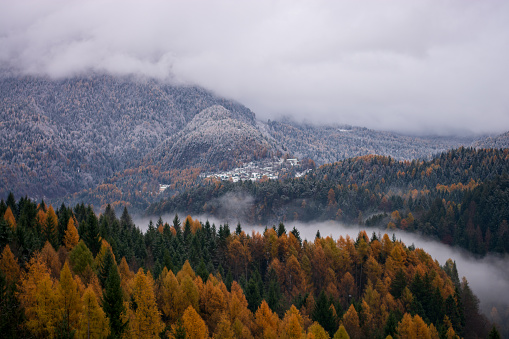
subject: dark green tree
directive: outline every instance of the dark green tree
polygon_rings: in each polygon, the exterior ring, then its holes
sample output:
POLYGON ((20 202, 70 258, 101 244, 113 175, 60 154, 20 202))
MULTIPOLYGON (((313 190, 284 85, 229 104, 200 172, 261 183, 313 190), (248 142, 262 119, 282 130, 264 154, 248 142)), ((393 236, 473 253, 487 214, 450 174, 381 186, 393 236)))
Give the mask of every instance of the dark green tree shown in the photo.
POLYGON ((330 307, 332 303, 331 303, 329 299, 322 290, 317 300, 313 311, 311 316, 313 321, 317 321, 329 334, 332 337, 337 329, 337 327, 334 315, 330 307))
POLYGON ((110 322, 110 327, 111 331, 110 338, 121 338, 122 334, 128 325, 122 321, 122 315, 125 311, 123 303, 123 299, 120 276, 116 264, 110 271, 105 283, 105 288, 102 299, 102 303, 103 309, 110 322))

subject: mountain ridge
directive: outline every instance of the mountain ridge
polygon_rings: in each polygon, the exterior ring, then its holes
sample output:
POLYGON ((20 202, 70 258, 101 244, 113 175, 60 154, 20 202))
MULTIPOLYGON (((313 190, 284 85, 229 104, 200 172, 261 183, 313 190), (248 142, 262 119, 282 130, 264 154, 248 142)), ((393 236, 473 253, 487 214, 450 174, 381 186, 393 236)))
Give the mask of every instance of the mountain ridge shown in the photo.
MULTIPOLYGON (((59 199, 73 195, 88 202, 92 194, 99 195, 101 204, 120 201, 124 204, 139 199, 138 206, 142 208, 157 198, 160 183, 180 182, 177 186, 185 187, 189 185, 186 181, 196 181, 200 172, 229 169, 254 160, 282 156, 312 159, 319 165, 357 156, 372 154, 386 155, 398 160, 427 159, 448 149, 470 145, 475 139, 426 138, 406 136, 395 133, 342 125, 318 126, 286 120, 264 122, 256 119, 255 113, 239 103, 219 97, 203 88, 165 83, 155 80, 97 74, 84 75, 61 79, 33 76, 18 76, 4 73, 0 78, 0 196, 6 197, 9 192, 34 198, 59 199)), ((482 147, 498 137, 476 140, 478 146, 482 147)))

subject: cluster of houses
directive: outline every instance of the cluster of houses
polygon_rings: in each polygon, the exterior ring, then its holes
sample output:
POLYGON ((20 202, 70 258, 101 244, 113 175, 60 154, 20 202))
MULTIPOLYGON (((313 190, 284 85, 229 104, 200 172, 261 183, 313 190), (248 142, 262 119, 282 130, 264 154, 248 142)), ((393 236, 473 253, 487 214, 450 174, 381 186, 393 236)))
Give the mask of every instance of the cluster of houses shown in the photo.
MULTIPOLYGON (((293 169, 295 167, 300 165, 299 159, 285 159, 281 158, 279 159, 266 160, 258 162, 250 162, 241 167, 235 168, 228 171, 216 173, 204 173, 200 174, 200 177, 236 182, 241 181, 258 181, 262 179, 277 179, 282 175, 293 169)), ((159 191, 161 193, 169 187, 170 185, 160 184, 159 191)), ((304 175, 310 170, 305 170, 307 171, 294 173, 296 178, 304 175)))
POLYGON ((250 180, 251 181, 258 181, 262 179, 278 179, 280 175, 286 173, 291 168, 300 164, 298 159, 285 159, 281 158, 279 159, 275 159, 258 162, 250 162, 241 167, 235 168, 226 172, 202 174, 203 177, 208 178, 215 178, 221 180, 231 181, 234 182, 250 180))

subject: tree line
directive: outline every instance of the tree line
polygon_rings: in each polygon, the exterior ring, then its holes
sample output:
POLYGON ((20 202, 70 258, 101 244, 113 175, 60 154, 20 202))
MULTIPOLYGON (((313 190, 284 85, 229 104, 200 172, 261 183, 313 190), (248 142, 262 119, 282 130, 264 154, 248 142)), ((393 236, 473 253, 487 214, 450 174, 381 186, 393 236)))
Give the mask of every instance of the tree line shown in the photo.
POLYGON ((11 194, 5 202, 1 201, 4 216, 0 222, 0 243, 2 251, 0 260, 1 332, 12 337, 72 337, 269 338, 383 338, 392 337, 411 338, 421 335, 428 338, 483 337, 499 334, 479 311, 479 302, 465 279, 460 280, 452 259, 442 267, 426 253, 387 235, 359 233, 358 237, 322 238, 318 233, 314 241, 303 240, 295 227, 289 232, 283 222, 262 232, 245 233, 239 223, 233 230, 227 224, 218 226, 188 217, 181 221, 177 214, 169 224, 160 218, 155 224, 150 222, 145 233, 135 226, 127 210, 118 218, 109 206, 97 217, 91 206, 77 205, 73 208, 63 205, 55 211, 52 206, 22 198, 17 203, 11 194))
POLYGON ((222 218, 229 216, 228 204, 224 204, 225 197, 252 197, 252 203, 241 211, 240 218, 254 224, 298 220, 307 222, 319 220, 336 220, 342 222, 403 229, 422 233, 452 245, 458 245, 478 254, 490 252, 509 253, 508 211, 506 207, 508 202, 509 149, 483 149, 461 148, 440 154, 428 161, 399 161, 383 156, 369 156, 354 158, 322 166, 301 178, 297 178, 253 183, 249 181, 235 183, 224 181, 201 185, 150 206, 147 213, 155 215, 178 211, 196 214, 206 213, 222 218))

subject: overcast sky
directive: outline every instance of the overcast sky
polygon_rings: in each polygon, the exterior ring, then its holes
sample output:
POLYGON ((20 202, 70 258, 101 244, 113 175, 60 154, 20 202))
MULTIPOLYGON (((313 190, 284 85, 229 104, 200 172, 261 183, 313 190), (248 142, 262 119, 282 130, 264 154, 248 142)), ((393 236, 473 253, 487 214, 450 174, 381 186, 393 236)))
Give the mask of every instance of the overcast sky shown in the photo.
POLYGON ((91 70, 121 74, 140 73, 153 77, 201 85, 221 95, 238 100, 250 108, 263 120, 287 116, 318 123, 333 122, 406 132, 450 134, 497 133, 509 130, 509 0, 394 1, 158 1, 100 0, 96 1, 50 0, 0 0, 0 64, 27 72, 63 77, 91 70))

